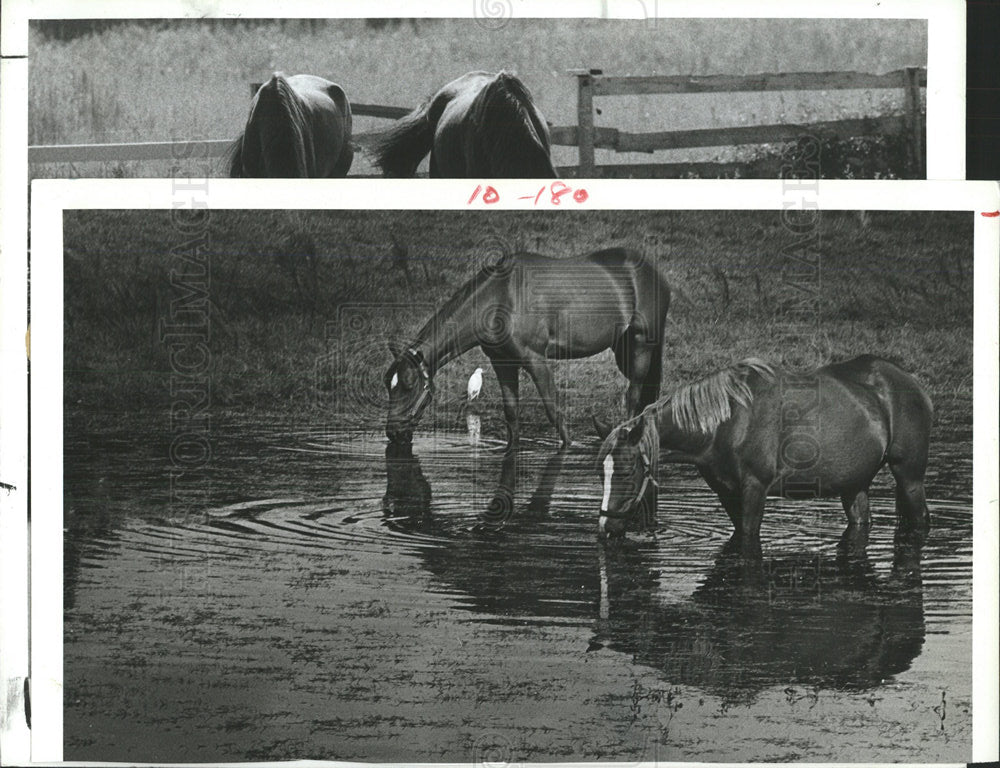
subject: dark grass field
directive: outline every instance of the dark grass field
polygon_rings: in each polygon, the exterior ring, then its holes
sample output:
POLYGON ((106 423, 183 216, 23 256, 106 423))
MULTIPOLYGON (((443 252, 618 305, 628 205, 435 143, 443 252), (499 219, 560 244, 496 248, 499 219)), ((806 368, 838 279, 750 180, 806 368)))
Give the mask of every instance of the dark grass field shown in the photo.
MULTIPOLYGON (((206 240, 199 242, 208 278, 185 279, 191 242, 173 228, 166 212, 67 212, 65 222, 65 371, 67 407, 80 414, 169 408, 171 367, 161 330, 186 298, 208 318, 210 408, 243 412, 306 413, 347 426, 378 430, 384 417, 382 374, 390 361, 386 341, 410 335, 486 260, 505 250, 525 249, 560 256, 616 245, 636 247, 654 259, 673 287, 663 391, 747 356, 807 367, 867 352, 892 358, 928 383, 940 418, 971 421, 972 321, 972 221, 965 213, 823 212, 815 233, 803 235, 788 231, 777 212, 472 212, 386 211, 300 212, 212 211, 206 240)), ((607 354, 561 365, 558 380, 576 432, 588 428, 589 414, 618 415, 624 382, 607 354)), ((477 348, 444 369, 438 376, 434 416, 446 428, 464 396, 466 378, 478 364, 487 370, 483 397, 488 429, 499 429, 499 393, 485 357, 477 348)), ((523 418, 548 429, 535 393, 526 377, 522 386, 523 418)))

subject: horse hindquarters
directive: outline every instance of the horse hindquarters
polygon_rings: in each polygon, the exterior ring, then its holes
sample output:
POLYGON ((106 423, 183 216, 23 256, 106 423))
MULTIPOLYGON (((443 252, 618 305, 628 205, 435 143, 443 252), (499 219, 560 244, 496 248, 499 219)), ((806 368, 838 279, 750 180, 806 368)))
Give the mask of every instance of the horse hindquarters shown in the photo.
POLYGON ((337 178, 346 177, 352 165, 354 155, 352 115, 350 104, 345 92, 340 86, 332 83, 327 89, 327 93, 333 102, 340 117, 339 135, 340 147, 332 167, 331 176, 337 178))
POLYGON ((526 87, 519 79, 502 71, 489 81, 476 96, 467 113, 456 117, 456 123, 461 124, 465 132, 466 175, 475 177, 484 176, 499 178, 556 178, 556 173, 551 161, 547 128, 526 87))
POLYGON ((277 73, 257 91, 244 134, 241 150, 243 171, 244 176, 251 178, 305 178, 310 175, 303 129, 304 120, 300 103, 295 91, 283 76, 277 73))

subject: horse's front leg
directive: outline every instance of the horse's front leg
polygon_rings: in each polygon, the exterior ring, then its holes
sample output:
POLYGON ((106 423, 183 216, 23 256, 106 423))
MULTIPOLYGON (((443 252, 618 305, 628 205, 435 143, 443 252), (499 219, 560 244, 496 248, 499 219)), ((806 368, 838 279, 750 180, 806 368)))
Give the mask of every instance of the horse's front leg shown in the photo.
POLYGON ((871 522, 868 489, 866 488, 860 491, 842 494, 841 501, 848 519, 848 528, 854 528, 860 527, 865 528, 870 527, 871 522))
POLYGON ((519 439, 518 406, 519 394, 519 364, 494 358, 490 359, 500 385, 508 434, 507 452, 517 449, 519 439))
POLYGON ((742 497, 738 489, 734 491, 733 482, 725 482, 720 478, 709 472, 703 467, 698 467, 699 472, 711 489, 716 493, 734 528, 734 536, 738 538, 741 536, 742 502, 742 497))
POLYGON ((742 507, 739 528, 742 552, 745 557, 761 557, 760 531, 766 495, 766 488, 763 483, 751 476, 743 477, 741 492, 742 507))
POLYGON ((556 392, 552 362, 536 354, 528 353, 525 357, 524 366, 531 377, 541 397, 548 418, 560 435, 563 449, 571 444, 570 435, 563 416, 556 405, 556 392))

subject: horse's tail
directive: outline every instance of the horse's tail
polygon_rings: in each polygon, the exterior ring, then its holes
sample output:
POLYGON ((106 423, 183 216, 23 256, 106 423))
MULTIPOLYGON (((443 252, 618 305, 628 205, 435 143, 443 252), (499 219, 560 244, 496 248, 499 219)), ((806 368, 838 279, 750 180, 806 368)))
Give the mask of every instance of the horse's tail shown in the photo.
POLYGON ((421 160, 431 151, 436 123, 430 119, 428 112, 432 103, 431 98, 395 122, 391 128, 367 138, 365 142, 365 149, 376 166, 388 177, 413 177, 421 160))
POLYGON ((275 73, 257 92, 241 145, 242 174, 251 177, 307 177, 309 173, 305 138, 303 134, 304 116, 297 96, 289 83, 281 73, 275 73))
POLYGON ((541 113, 535 105, 529 90, 519 78, 507 72, 500 72, 478 95, 472 108, 476 129, 475 152, 481 163, 491 170, 490 175, 498 177, 555 178, 557 174, 551 162, 548 127, 541 113))

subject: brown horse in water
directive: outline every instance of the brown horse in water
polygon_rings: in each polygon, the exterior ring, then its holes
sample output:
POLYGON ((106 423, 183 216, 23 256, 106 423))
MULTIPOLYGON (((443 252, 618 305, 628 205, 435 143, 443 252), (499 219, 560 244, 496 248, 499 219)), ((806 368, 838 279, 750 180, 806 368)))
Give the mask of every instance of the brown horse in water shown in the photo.
POLYGON ((933 406, 921 385, 910 375, 888 361, 865 355, 800 375, 777 371, 759 360, 748 359, 675 391, 609 432, 597 425, 605 440, 599 454, 604 490, 600 516, 600 531, 613 536, 652 525, 656 509, 658 461, 693 464, 720 499, 747 553, 759 551, 759 534, 765 497, 812 498, 840 496, 851 527, 870 525, 868 488, 876 473, 887 463, 896 481, 896 507, 899 523, 923 531, 930 524, 923 483, 926 467, 933 406))
POLYGON ((393 441, 407 441, 433 393, 433 376, 443 365, 478 345, 490 359, 501 388, 510 448, 518 443, 518 406, 519 370, 524 367, 536 385, 551 423, 555 426, 565 447, 571 440, 563 417, 556 406, 553 361, 589 357, 611 348, 619 369, 628 379, 627 406, 632 415, 657 399, 661 380, 664 330, 671 289, 657 270, 636 251, 614 247, 573 258, 552 258, 530 253, 506 254, 495 264, 487 265, 452 296, 407 345, 389 344, 394 360, 384 376, 390 402, 385 433, 393 441))
POLYGON ((229 176, 235 178, 326 178, 346 176, 353 160, 351 107, 345 93, 339 85, 311 74, 286 77, 281 73, 274 73, 268 82, 261 86, 254 97, 245 130, 234 142, 229 153, 229 176))
POLYGON ((557 175, 551 161, 548 126, 525 85, 516 77, 507 73, 470 72, 449 83, 387 131, 368 139, 368 150, 376 164, 387 177, 413 177, 422 158, 430 152, 429 176, 444 178, 553 178, 557 175))

